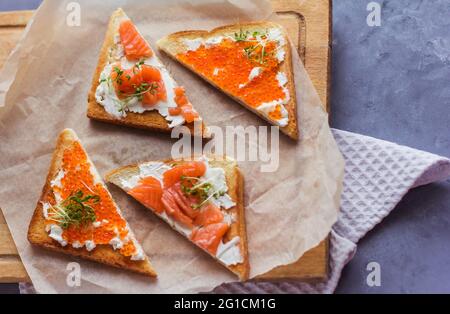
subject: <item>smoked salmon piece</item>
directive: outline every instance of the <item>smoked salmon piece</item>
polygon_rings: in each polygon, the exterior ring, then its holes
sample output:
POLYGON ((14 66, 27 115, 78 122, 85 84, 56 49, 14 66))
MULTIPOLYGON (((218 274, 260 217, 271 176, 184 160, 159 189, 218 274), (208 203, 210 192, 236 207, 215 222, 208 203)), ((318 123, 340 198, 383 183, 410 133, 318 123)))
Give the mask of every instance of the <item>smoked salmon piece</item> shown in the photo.
POLYGON ((167 190, 173 195, 173 196, 178 205, 183 212, 189 217, 194 219, 200 213, 199 209, 194 209, 194 205, 198 204, 200 202, 199 201, 196 197, 190 196, 185 195, 182 191, 180 181, 167 190))
POLYGON ((199 177, 203 175, 206 171, 206 164, 201 161, 192 161, 190 162, 186 162, 182 164, 175 166, 169 170, 163 173, 163 178, 164 188, 168 188, 172 186, 176 183, 180 181, 182 176, 191 177, 199 177))
POLYGON ((162 213, 165 209, 163 202, 161 200, 163 193, 162 187, 160 181, 153 177, 149 176, 144 178, 140 180, 138 185, 132 189, 128 191, 128 194, 132 196, 146 206, 151 208, 158 213, 162 213))
POLYGON ((132 96, 137 96, 142 98, 143 105, 151 106, 155 104, 160 100, 165 101, 167 100, 167 95, 160 71, 156 68, 152 66, 144 64, 127 69, 123 69, 120 64, 115 64, 111 72, 111 79, 113 82, 117 96, 121 99, 132 96))
POLYGON ((195 120, 199 118, 199 115, 197 111, 191 106, 183 106, 185 107, 181 107, 181 113, 187 123, 191 123, 195 120))
POLYGON ((168 190, 164 190, 163 193, 162 198, 161 200, 165 207, 165 210, 167 214, 180 223, 186 226, 186 227, 193 228, 193 222, 191 218, 183 213, 179 206, 174 198, 173 194, 168 190))
POLYGON ((185 94, 185 91, 183 87, 176 87, 174 88, 175 96, 175 101, 177 104, 177 105, 181 107, 186 105, 188 104, 188 100, 185 94))
POLYGON ((228 230, 229 226, 225 223, 214 223, 194 230, 191 236, 191 240, 196 244, 209 252, 214 255, 216 255, 217 249, 220 243, 222 238, 228 230))
POLYGON ((152 82, 149 84, 154 84, 152 88, 148 92, 143 95, 142 102, 144 106, 151 106, 155 105, 158 101, 166 101, 167 99, 167 95, 165 87, 163 81, 159 81, 157 82, 152 82))
POLYGON ((119 98, 123 98, 128 96, 134 93, 136 89, 134 86, 139 86, 142 82, 142 77, 139 75, 135 75, 131 69, 126 70, 121 67, 120 63, 116 63, 113 67, 111 71, 111 75, 110 76, 116 91, 116 93, 119 98))
POLYGON ((175 87, 174 89, 175 95, 174 99, 178 107, 178 110, 172 109, 172 113, 170 114, 179 114, 181 113, 185 120, 189 123, 193 122, 194 120, 199 118, 199 113, 195 110, 185 94, 185 89, 182 87, 175 87))
POLYGON ((224 217, 221 211, 217 206, 212 203, 208 203, 208 204, 202 207, 194 221, 195 226, 205 226, 211 224, 222 222, 224 217))
POLYGON ((141 58, 148 58, 152 56, 153 52, 149 45, 146 41, 140 34, 134 25, 130 20, 126 20, 120 23, 119 32, 121 43, 123 46, 125 55, 128 60, 137 60, 141 58))
POLYGON ((161 72, 156 68, 152 66, 146 65, 148 64, 144 64, 140 66, 141 71, 140 72, 141 75, 143 80, 148 82, 151 81, 161 81, 162 79, 161 72))
POLYGON ((143 81, 149 84, 148 89, 150 90, 143 95, 143 99, 142 101, 144 105, 153 105, 160 101, 167 101, 167 95, 165 87, 160 70, 155 67, 144 64, 140 66, 140 74, 143 81), (154 86, 150 86, 151 83, 154 86))
POLYGON ((182 110, 181 112, 181 108, 177 107, 170 107, 169 110, 169 114, 174 116, 177 115, 181 114, 182 110))

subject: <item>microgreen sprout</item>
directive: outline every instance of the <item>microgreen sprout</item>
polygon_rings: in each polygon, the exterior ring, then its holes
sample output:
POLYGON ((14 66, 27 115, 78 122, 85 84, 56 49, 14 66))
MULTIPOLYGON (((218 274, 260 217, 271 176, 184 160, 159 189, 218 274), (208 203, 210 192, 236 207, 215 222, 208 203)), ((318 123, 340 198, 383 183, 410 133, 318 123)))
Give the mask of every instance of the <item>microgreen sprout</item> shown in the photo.
POLYGON ((214 189, 213 184, 207 180, 201 180, 200 178, 187 176, 181 176, 181 189, 184 194, 188 196, 193 196, 198 198, 199 202, 190 206, 194 209, 199 209, 205 204, 212 198, 217 198, 224 195, 227 192, 223 191, 214 189))
POLYGON ((97 195, 85 195, 81 189, 77 191, 58 204, 51 206, 49 213, 49 219, 57 223, 61 228, 66 229, 72 225, 78 227, 86 224, 90 222, 94 222, 96 218, 95 212, 91 205, 98 204, 101 198, 97 195))

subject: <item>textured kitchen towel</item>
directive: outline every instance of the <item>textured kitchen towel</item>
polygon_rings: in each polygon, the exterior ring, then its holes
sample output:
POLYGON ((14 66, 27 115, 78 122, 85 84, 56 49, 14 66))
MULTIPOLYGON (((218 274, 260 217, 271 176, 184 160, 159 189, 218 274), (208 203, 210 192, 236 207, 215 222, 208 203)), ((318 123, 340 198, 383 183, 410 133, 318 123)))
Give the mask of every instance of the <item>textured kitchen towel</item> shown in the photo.
MULTIPOLYGON (((344 187, 341 202, 340 216, 337 222, 333 227, 330 239, 330 277, 327 282, 315 284, 309 284, 296 281, 270 282, 256 282, 224 284, 214 290, 218 293, 331 293, 335 290, 343 268, 352 258, 356 250, 356 244, 362 237, 391 212, 402 198, 411 188, 437 181, 450 177, 450 160, 446 158, 389 142, 357 134, 339 130, 333 130, 334 136, 345 159, 345 168, 344 187)), ((22 293, 33 291, 31 285, 20 285, 22 293)))

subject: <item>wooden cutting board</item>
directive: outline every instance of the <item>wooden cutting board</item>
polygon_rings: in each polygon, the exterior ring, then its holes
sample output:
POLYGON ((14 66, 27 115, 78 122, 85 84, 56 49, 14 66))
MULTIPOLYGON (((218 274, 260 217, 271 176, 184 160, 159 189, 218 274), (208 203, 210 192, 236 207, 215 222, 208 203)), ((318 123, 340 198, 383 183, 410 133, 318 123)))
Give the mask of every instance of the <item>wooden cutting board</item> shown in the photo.
MULTIPOLYGON (((281 24, 286 28, 304 63, 310 77, 325 107, 329 110, 330 69, 331 51, 330 45, 331 39, 331 0, 272 0, 274 10, 279 15, 281 24)), ((305 253, 300 260, 293 264, 279 267, 259 277, 261 279, 293 279, 309 281, 324 281, 328 275, 328 238, 316 247, 305 253)), ((30 281, 19 256, 3 216, 0 210, 0 282, 21 282, 30 281)), ((34 11, 16 11, 14 12, 0 12, 0 67, 4 64, 9 54, 19 40, 23 30, 34 11)))

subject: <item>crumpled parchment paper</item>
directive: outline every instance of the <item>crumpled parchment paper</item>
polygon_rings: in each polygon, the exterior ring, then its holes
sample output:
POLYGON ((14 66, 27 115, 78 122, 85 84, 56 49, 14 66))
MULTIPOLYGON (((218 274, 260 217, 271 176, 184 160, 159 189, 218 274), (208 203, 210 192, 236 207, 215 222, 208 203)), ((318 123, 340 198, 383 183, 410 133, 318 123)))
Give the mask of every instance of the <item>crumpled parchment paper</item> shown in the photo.
MULTIPOLYGON (((68 126, 76 131, 91 158, 101 174, 118 166, 143 161, 170 157, 171 145, 177 141, 166 134, 160 134, 91 121, 86 116, 86 99, 110 14, 119 6, 123 8, 154 48, 156 39, 173 32, 188 29, 210 29, 224 24, 272 18, 270 2, 213 0, 191 1, 79 1, 81 17, 79 27, 67 22, 68 14, 73 12, 67 1, 44 1, 36 14, 24 37, 7 62, 0 75, 0 204, 23 262, 37 291, 42 293, 65 292, 191 293, 210 290, 219 284, 237 280, 234 276, 117 188, 111 186, 110 190, 159 274, 156 280, 30 246, 26 238, 27 228, 46 177, 57 134, 68 126), (77 261, 81 266, 81 286, 69 287, 65 281, 68 274, 67 263, 77 261)), ((292 263, 327 236, 337 218, 343 176, 344 162, 329 128, 327 116, 298 56, 293 49, 293 61, 298 103, 298 111, 301 139, 297 144, 281 133, 279 144, 279 166, 275 172, 261 173, 262 161, 238 161, 245 178, 245 205, 251 269, 251 277, 264 273, 277 266, 292 263)), ((176 80, 186 87, 188 97, 209 124, 222 127, 233 126, 268 125, 262 120, 167 57, 158 53, 176 80)), ((260 144, 249 142, 247 147, 260 144)))

